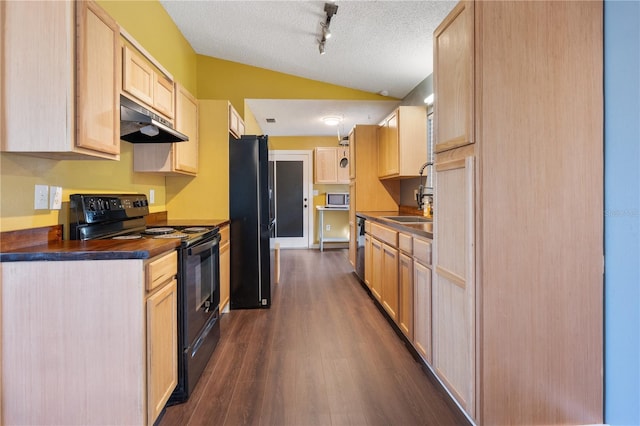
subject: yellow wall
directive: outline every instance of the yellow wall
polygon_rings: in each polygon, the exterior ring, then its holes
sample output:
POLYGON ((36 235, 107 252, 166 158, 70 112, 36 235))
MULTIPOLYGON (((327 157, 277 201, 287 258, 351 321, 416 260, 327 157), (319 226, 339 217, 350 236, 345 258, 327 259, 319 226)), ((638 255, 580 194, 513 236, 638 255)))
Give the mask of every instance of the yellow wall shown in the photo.
POLYGON ((198 83, 198 99, 228 99, 243 117, 244 115, 244 99, 334 99, 357 100, 388 100, 393 98, 385 97, 371 93, 330 84, 224 60, 201 55, 197 55, 198 83))
POLYGON ((167 199, 167 207, 169 219, 229 219, 229 206, 228 187, 229 183, 228 162, 229 143, 228 122, 228 101, 214 100, 200 100, 199 105, 199 169, 197 177, 167 177, 166 181, 167 199))

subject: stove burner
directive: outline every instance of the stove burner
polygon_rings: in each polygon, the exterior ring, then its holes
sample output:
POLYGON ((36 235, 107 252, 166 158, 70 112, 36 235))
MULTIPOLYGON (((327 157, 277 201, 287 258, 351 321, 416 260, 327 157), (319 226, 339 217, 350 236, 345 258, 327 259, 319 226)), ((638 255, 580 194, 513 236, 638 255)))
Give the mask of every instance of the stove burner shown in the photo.
POLYGON ((177 238, 184 239, 182 238, 186 238, 189 236, 187 234, 178 232, 174 232, 174 233, 163 234, 157 235, 152 238, 157 239, 162 239, 177 238))
POLYGON ((191 233, 195 233, 207 231, 208 229, 204 227, 189 227, 181 230, 183 231, 181 232, 191 233))
POLYGON ((174 233, 176 231, 174 228, 168 227, 159 227, 157 228, 149 228, 144 231, 144 233, 149 234, 155 235, 168 234, 174 233))
POLYGON ((116 236, 111 239, 118 240, 130 240, 139 239, 143 237, 140 235, 124 235, 120 236, 116 236))

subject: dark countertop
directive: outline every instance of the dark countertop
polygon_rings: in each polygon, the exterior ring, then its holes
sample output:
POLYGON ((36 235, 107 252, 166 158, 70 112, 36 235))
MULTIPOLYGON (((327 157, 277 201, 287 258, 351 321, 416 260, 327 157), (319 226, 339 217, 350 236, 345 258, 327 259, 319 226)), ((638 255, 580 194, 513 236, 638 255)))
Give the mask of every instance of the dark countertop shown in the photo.
POLYGON ((433 222, 419 223, 403 223, 394 221, 384 218, 384 216, 417 216, 413 214, 407 214, 396 211, 376 211, 372 212, 366 211, 365 212, 359 211, 355 215, 361 217, 394 229, 398 231, 415 235, 430 239, 433 239, 433 222))
POLYGON ((208 219, 188 220, 184 220, 180 219, 178 220, 170 220, 160 221, 154 222, 153 226, 167 226, 171 227, 178 226, 193 226, 210 227, 215 226, 222 227, 230 223, 230 219, 208 219))
MULTIPOLYGON (((0 262, 39 261, 107 260, 126 259, 147 259, 168 251, 176 249, 180 244, 180 239, 140 239, 136 240, 98 240, 80 241, 76 240, 54 241, 43 241, 28 246, 4 249, 0 254, 0 262)), ((222 227, 230 223, 229 219, 211 219, 207 220, 167 220, 154 223, 153 226, 196 226, 211 227, 215 226, 222 227)), ((21 230, 27 237, 32 230, 21 230)))
POLYGON ((100 240, 78 241, 78 240, 54 242, 25 247, 0 253, 0 262, 37 261, 59 261, 92 260, 139 259, 147 259, 168 251, 176 249, 180 244, 180 239, 140 239, 138 240, 100 240))

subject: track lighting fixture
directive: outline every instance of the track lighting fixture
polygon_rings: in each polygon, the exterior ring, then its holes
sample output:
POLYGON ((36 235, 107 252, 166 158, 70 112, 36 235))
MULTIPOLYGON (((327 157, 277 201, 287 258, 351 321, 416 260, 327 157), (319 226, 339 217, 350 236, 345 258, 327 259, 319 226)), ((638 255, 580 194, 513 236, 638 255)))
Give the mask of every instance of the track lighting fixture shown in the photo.
POLYGON ((321 55, 325 54, 325 46, 326 42, 331 36, 331 32, 329 27, 332 18, 337 12, 338 6, 334 3, 325 3, 324 10, 326 17, 324 22, 320 22, 321 32, 320 38, 317 40, 319 45, 319 52, 321 55))

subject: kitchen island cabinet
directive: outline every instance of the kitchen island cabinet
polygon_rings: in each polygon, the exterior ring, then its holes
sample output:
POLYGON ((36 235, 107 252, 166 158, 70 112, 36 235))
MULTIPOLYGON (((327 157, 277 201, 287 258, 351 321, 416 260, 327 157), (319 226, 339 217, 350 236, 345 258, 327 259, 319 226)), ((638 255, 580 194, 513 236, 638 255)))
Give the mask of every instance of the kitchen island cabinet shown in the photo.
MULTIPOLYGON (((177 377, 177 304, 176 283, 177 259, 175 250, 147 259, 132 257, 112 260, 24 261, 3 261, 0 265, 0 275, 2 286, 2 390, 3 422, 7 424, 153 424, 175 385, 177 377), (42 396, 34 399, 34 390, 42 396)), ((29 249, 22 249, 21 253, 28 254, 29 249)))
POLYGON ((603 175, 602 2, 464 2, 459 3, 434 33, 434 62, 436 174, 434 231, 433 334, 433 364, 438 375, 476 424, 598 424, 603 422, 603 269, 602 191, 603 175))
POLYGON ((1 151, 16 152, 58 159, 120 159, 120 118, 119 99, 121 75, 120 40, 119 25, 94 1, 66 2, 6 2, 2 5, 4 17, 2 33, 4 48, 2 54, 3 93, 1 151), (48 123, 39 126, 32 123, 48 123))

